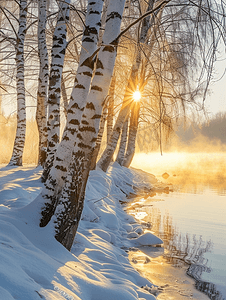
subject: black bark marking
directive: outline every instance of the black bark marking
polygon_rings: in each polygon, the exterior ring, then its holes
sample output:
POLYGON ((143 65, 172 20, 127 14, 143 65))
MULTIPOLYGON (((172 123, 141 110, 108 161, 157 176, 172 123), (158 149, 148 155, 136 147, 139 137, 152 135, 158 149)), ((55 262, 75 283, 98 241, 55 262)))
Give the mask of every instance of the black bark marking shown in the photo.
POLYGON ((98 11, 90 11, 90 16, 91 14, 95 14, 99 15, 101 13, 98 11))
POLYGON ((82 74, 87 76, 92 77, 92 73, 87 71, 85 72, 82 73, 82 74))
POLYGON ((70 107, 73 108, 78 109, 79 107, 77 103, 76 102, 70 107))
POLYGON ((56 157, 56 161, 64 161, 58 157, 56 157))
POLYGON ((68 128, 68 130, 73 136, 77 131, 77 129, 72 128, 68 128))
POLYGON ((59 22, 63 22, 64 20, 63 16, 62 18, 61 16, 58 20, 59 22))
POLYGON ((66 170, 68 169, 62 166, 57 165, 55 168, 64 172, 68 171, 66 170))
POLYGON ((87 102, 86 107, 86 108, 91 110, 95 110, 95 108, 92 102, 87 102))
POLYGON ((79 121, 77 119, 73 119, 69 121, 69 124, 78 125, 79 125, 79 121))
POLYGON ((97 86, 93 86, 92 85, 91 90, 94 90, 102 92, 102 88, 101 88, 97 86))
POLYGON ((80 83, 79 85, 78 83, 75 87, 75 88, 84 89, 86 88, 82 85, 80 83))
POLYGON ((64 141, 68 141, 69 139, 69 137, 68 136, 64 136, 63 139, 64 141))
POLYGON ((110 19, 118 18, 121 19, 122 18, 120 14, 117 12, 111 12, 108 16, 106 20, 106 24, 110 19))
POLYGON ((86 145, 83 143, 78 143, 78 145, 80 148, 84 148, 91 149, 92 147, 88 145, 86 145))
POLYGON ((115 50, 114 46, 108 45, 103 48, 103 53, 104 51, 111 52, 111 53, 115 51, 115 50))
POLYGON ((94 66, 94 60, 93 60, 89 57, 85 60, 84 61, 81 65, 81 66, 85 66, 93 70, 94 66))
POLYGON ((56 144, 50 141, 49 142, 49 147, 51 147, 51 148, 56 146, 56 144))
POLYGON ((97 71, 96 73, 95 71, 95 75, 102 76, 103 76, 103 73, 97 71))
POLYGON ((68 109, 67 113, 69 114, 71 114, 69 113, 74 114, 74 111, 72 109, 68 109))
POLYGON ((84 36, 90 36, 88 35, 93 34, 97 35, 98 33, 97 29, 94 27, 86 26, 85 30, 84 31, 84 36))
POLYGON ((88 37, 87 36, 84 40, 83 38, 83 42, 85 42, 94 43, 93 39, 92 39, 88 37))
POLYGON ((104 69, 102 62, 98 59, 97 58, 96 69, 104 69))
POLYGON ((57 143, 59 138, 57 134, 55 134, 52 136, 52 140, 56 143, 57 143))
POLYGON ((101 117, 101 115, 97 114, 96 114, 90 119, 100 119, 101 117))
POLYGON ((81 134, 79 132, 77 135, 77 139, 78 138, 81 140, 83 140, 83 138, 81 134))
POLYGON ((94 127, 90 126, 83 126, 85 127, 80 127, 80 131, 83 132, 87 132, 85 131, 92 132, 96 132, 94 127))

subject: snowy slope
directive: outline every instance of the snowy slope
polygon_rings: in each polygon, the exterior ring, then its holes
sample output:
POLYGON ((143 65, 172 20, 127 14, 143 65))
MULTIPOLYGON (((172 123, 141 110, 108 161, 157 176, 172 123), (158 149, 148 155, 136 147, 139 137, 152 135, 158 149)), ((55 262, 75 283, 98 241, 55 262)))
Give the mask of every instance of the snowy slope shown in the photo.
POLYGON ((40 181, 41 169, 32 167, 1 167, 0 172, 0 300, 18 299, 23 300, 49 299, 88 300, 123 300, 142 299, 153 300, 157 288, 144 278, 130 265, 127 253, 129 248, 144 245, 162 244, 162 240, 150 233, 142 234, 142 228, 133 218, 125 213, 119 201, 128 201, 125 196, 141 187, 151 189, 151 182, 155 183, 155 178, 141 171, 123 168, 114 163, 107 173, 100 171, 91 171, 87 187, 84 209, 74 244, 70 253, 52 237, 52 227, 39 228, 36 211, 38 207, 38 198, 32 202, 43 188, 40 181))

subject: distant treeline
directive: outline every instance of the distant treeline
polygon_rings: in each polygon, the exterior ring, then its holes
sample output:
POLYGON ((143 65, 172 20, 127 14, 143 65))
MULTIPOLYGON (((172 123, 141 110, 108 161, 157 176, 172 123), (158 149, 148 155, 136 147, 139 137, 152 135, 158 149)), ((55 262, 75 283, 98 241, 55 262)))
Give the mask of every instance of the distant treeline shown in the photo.
POLYGON ((179 127, 176 133, 180 139, 184 142, 188 142, 195 138, 196 136, 201 134, 202 135, 209 138, 210 140, 217 139, 221 141, 222 143, 226 144, 226 113, 220 113, 222 112, 218 113, 213 117, 209 120, 204 122, 200 125, 194 122, 192 122, 190 126, 185 130, 182 125, 179 127))

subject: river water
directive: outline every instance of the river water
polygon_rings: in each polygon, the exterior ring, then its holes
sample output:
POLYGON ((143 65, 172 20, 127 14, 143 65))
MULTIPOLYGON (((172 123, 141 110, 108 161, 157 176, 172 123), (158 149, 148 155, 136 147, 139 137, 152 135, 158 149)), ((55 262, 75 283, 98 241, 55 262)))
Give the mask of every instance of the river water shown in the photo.
POLYGON ((157 193, 152 197, 138 197, 133 200, 128 207, 128 212, 146 226, 146 230, 150 230, 159 236, 164 240, 164 247, 159 248, 153 247, 144 247, 135 252, 130 252, 130 258, 135 267, 154 283, 161 287, 157 299, 161 300, 170 299, 180 300, 185 299, 208 299, 221 300, 226 299, 226 154, 222 153, 166 153, 162 158, 159 154, 137 155, 132 166, 154 174, 160 180, 170 186, 173 191, 168 193, 157 193))

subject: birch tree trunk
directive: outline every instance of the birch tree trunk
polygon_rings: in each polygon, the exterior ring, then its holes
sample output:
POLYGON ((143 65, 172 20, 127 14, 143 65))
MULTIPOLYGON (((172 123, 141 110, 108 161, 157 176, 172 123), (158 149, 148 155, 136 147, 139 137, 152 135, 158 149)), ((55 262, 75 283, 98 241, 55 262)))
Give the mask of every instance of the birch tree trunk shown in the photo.
POLYGON ((47 156, 43 173, 42 180, 45 181, 53 164, 54 156, 59 142, 60 132, 60 109, 61 87, 61 81, 65 55, 67 43, 66 39, 67 31, 67 23, 69 20, 69 14, 70 10, 69 8, 70 0, 63 1, 59 1, 59 11, 56 25, 53 37, 53 42, 51 54, 51 62, 49 83, 48 102, 49 114, 47 124, 47 132, 48 136, 47 149, 47 156))
POLYGON ((73 154, 73 160, 69 170, 69 178, 67 178, 66 183, 61 194, 60 200, 55 213, 54 224, 55 222, 56 239, 64 245, 67 249, 71 248, 81 215, 83 209, 85 190, 90 168, 90 155, 92 155, 99 128, 99 126, 104 100, 107 95, 115 62, 118 40, 116 39, 120 31, 121 20, 125 2, 125 0, 114 0, 109 3, 107 14, 105 32, 103 38, 103 45, 99 53, 97 65, 90 92, 87 99, 87 103, 81 120, 81 124, 77 135, 78 143, 76 143, 73 154))
MULTIPOLYGON (((128 116, 132 100, 131 90, 134 91, 136 90, 138 73, 141 61, 141 54, 138 50, 136 61, 132 67, 132 69, 130 77, 123 102, 122 107, 120 111, 114 127, 108 143, 100 159, 97 164, 99 168, 106 172, 109 165, 113 157, 120 135, 124 122, 128 116)), ((142 22, 140 40, 141 43, 144 43, 147 37, 149 26, 150 16, 147 16, 142 22)), ((147 11, 150 11, 153 7, 155 0, 149 0, 147 11)))
POLYGON ((115 91, 116 77, 117 76, 113 75, 110 86, 109 91, 108 107, 107 124, 107 142, 108 144, 113 128, 114 110, 114 95, 115 91))
POLYGON ((91 165, 90 169, 93 170, 96 168, 97 157, 98 157, 99 152, 104 131, 104 129, 106 118, 107 120, 107 143, 113 127, 113 121, 114 101, 114 97, 115 81, 115 77, 113 74, 110 85, 107 100, 104 106, 100 124, 100 128, 98 134, 96 144, 93 153, 92 158, 91 165))
POLYGON ((98 133, 94 150, 93 149, 92 157, 91 161, 90 170, 94 170, 96 167, 96 163, 99 152, 100 151, 101 143, 103 136, 104 131, 105 123, 107 117, 108 109, 107 109, 108 107, 107 102, 104 106, 100 123, 100 127, 98 133))
POLYGON ((66 89, 65 85, 65 81, 63 76, 62 74, 61 87, 63 101, 63 105, 65 117, 67 118, 67 117, 68 101, 66 89))
POLYGON ((127 141, 128 135, 128 128, 129 120, 129 116, 128 117, 125 121, 122 128, 122 132, 121 135, 119 148, 118 153, 116 158, 116 162, 117 162, 121 165, 122 165, 124 158, 126 150, 127 141))
POLYGON ((136 102, 138 103, 134 103, 133 107, 131 111, 130 123, 129 130, 129 134, 128 138, 127 147, 126 153, 122 164, 123 166, 128 168, 130 165, 134 156, 135 152, 135 147, 137 132, 138 128, 138 124, 140 107, 140 102, 136 102))
POLYGON ((38 128, 39 136, 39 147, 38 164, 44 165, 45 160, 46 156, 47 138, 47 126, 46 122, 47 118, 47 99, 48 83, 49 75, 48 70, 49 72, 48 53, 46 43, 46 35, 45 31, 46 27, 46 0, 39 0, 38 3, 39 14, 38 21, 38 43, 39 65, 40 63, 39 72, 39 76, 37 98, 37 104, 36 119, 38 128))
POLYGON ((103 5, 103 0, 89 0, 88 2, 85 26, 82 40, 82 44, 78 69, 67 112, 67 121, 61 142, 58 147, 53 166, 51 169, 42 192, 42 198, 44 202, 42 207, 40 225, 41 227, 47 225, 54 213, 58 200, 58 196, 61 192, 62 188, 67 176, 68 171, 68 167, 72 160, 72 154, 76 140, 82 113, 86 104, 86 99, 89 92, 91 81, 93 74, 96 52, 97 52, 98 36, 101 23, 101 13, 103 5))
POLYGON ((132 92, 130 92, 134 90, 134 81, 137 75, 138 70, 136 66, 134 65, 132 69, 129 81, 126 90, 121 108, 113 129, 108 143, 102 155, 97 164, 97 166, 103 170, 105 173, 112 159, 119 139, 123 125, 130 112, 130 106, 133 100, 132 97, 132 92))
POLYGON ((24 70, 24 44, 26 33, 27 9, 27 0, 21 0, 19 6, 20 4, 19 19, 19 29, 17 34, 16 43, 16 59, 15 57, 16 62, 17 72, 16 76, 17 98, 17 127, 12 156, 9 165, 17 165, 22 166, 22 159, 25 141, 26 129, 26 110, 25 93, 24 70))

